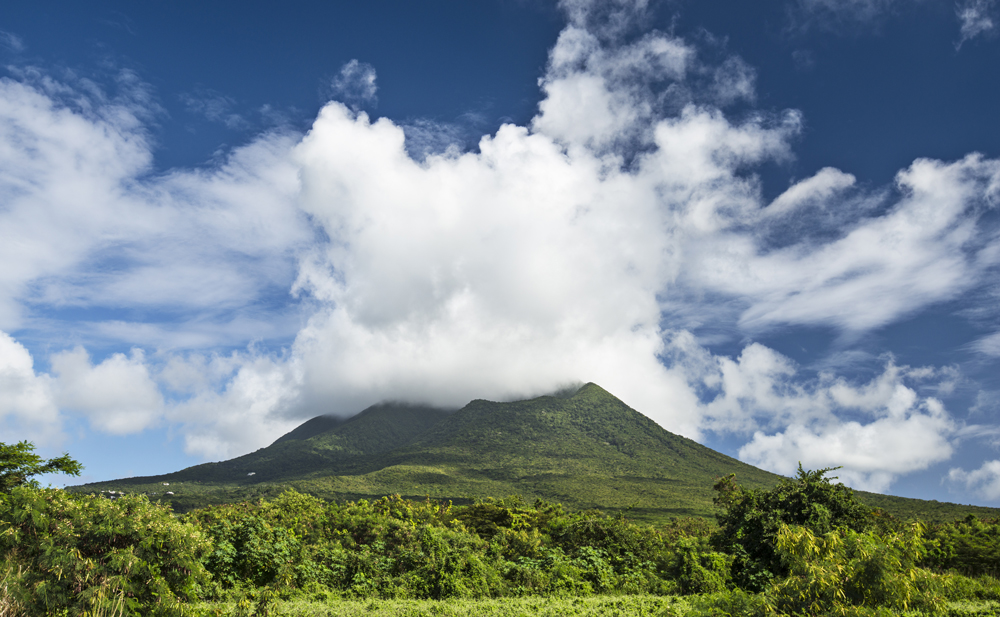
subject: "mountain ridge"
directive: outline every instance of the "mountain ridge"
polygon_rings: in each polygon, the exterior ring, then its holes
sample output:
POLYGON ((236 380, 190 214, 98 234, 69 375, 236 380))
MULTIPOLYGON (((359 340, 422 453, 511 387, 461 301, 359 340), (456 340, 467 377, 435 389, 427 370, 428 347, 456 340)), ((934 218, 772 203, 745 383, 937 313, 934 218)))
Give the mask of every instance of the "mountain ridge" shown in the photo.
MULTIPOLYGON (((167 498, 179 511, 217 502, 272 496, 288 487, 329 499, 352 500, 380 497, 389 494, 465 502, 483 498, 519 495, 528 500, 541 499, 580 509, 628 510, 633 517, 654 520, 687 515, 712 516, 715 478, 734 472, 746 488, 765 488, 777 484, 782 478, 670 432, 594 383, 587 383, 572 394, 505 402, 476 399, 457 411, 403 403, 380 403, 344 420, 320 416, 307 421, 260 450, 227 461, 197 465, 170 474, 89 484, 69 490, 113 489, 156 494, 168 482, 174 495, 167 498)), ((997 516, 1000 510, 858 493, 897 514, 918 511, 939 511, 944 518, 969 514, 997 516)))

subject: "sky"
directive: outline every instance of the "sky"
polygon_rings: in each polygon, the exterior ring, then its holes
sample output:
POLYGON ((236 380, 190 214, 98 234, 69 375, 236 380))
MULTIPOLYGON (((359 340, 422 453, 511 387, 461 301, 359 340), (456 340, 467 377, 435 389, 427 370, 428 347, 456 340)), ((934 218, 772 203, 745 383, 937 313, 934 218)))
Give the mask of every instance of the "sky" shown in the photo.
POLYGON ((776 473, 840 466, 835 475, 854 488, 943 501, 1000 506, 1000 124, 1000 4, 995 0, 539 0, 316 2, 52 1, 5 5, 0 26, 0 442, 32 441, 45 457, 68 452, 86 467, 82 478, 49 477, 54 485, 165 473, 254 451, 316 414, 348 416, 385 399, 457 408, 476 398, 514 401, 593 381, 669 430, 776 473))

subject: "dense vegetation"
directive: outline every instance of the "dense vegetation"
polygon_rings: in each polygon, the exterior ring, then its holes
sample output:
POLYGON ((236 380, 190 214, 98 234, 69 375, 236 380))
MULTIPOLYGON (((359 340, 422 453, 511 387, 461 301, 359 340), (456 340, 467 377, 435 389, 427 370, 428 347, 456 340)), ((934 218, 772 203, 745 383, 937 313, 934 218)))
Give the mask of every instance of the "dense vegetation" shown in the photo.
POLYGON ((336 504, 290 490, 270 500, 217 505, 179 515, 139 495, 113 499, 17 485, 0 495, 0 615, 363 615, 530 615, 892 615, 995 615, 1000 609, 1000 583, 995 579, 1000 521, 969 518, 928 528, 917 522, 905 522, 859 503, 851 490, 832 482, 825 472, 800 470, 798 477, 768 489, 741 487, 731 475, 715 482, 718 524, 692 516, 653 526, 591 510, 568 511, 558 504, 517 498, 487 499, 461 506, 433 500, 413 501, 394 496, 336 504))

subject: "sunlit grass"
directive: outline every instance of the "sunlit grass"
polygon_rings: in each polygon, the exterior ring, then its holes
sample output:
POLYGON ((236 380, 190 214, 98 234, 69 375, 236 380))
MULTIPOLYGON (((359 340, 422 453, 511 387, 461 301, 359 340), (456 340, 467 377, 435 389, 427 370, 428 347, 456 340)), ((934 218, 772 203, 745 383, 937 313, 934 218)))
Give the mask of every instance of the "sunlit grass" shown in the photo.
MULTIPOLYGON (((408 600, 367 600, 311 599, 279 600, 270 606, 271 615, 306 617, 554 617, 559 616, 646 617, 690 614, 688 604, 684 599, 650 596, 599 596, 562 598, 537 597, 492 599, 408 600)), ((239 613, 236 602, 214 604, 206 603, 195 606, 197 611, 209 615, 233 615, 239 613)))
MULTIPOLYGON (((723 615, 753 617, 763 614, 759 596, 723 593, 680 597, 636 596, 544 597, 488 599, 410 600, 355 600, 317 597, 275 601, 266 607, 267 615, 275 617, 559 617, 718 617, 723 615)), ((934 617, 995 617, 1000 615, 1000 602, 963 600, 947 603, 943 611, 934 617)), ((192 612, 197 615, 225 617, 240 617, 244 614, 252 614, 257 607, 245 602, 243 608, 232 602, 195 604, 192 612)), ((928 613, 909 611, 899 614, 909 617, 930 617, 928 613)))

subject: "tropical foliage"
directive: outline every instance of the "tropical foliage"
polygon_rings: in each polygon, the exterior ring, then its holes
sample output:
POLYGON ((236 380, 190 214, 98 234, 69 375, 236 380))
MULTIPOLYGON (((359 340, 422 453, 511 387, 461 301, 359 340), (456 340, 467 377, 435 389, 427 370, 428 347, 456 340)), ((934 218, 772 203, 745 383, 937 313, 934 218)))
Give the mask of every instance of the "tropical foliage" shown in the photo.
POLYGON ((185 606, 199 598, 210 579, 203 563, 211 546, 198 527, 174 519, 168 508, 150 503, 143 496, 129 496, 114 501, 96 496, 72 496, 59 490, 16 487, 9 494, 0 496, 0 572, 3 578, 2 601, 30 615, 87 614, 170 615, 183 613, 185 606))
POLYGON ((824 535, 836 529, 849 529, 861 532, 873 528, 877 522, 875 512, 855 498, 852 490, 842 484, 833 484, 825 475, 833 469, 806 471, 800 466, 795 480, 783 480, 775 488, 745 490, 735 482, 735 477, 731 474, 717 481, 714 487, 718 493, 716 504, 725 509, 718 517, 720 529, 715 541, 722 551, 734 556, 733 577, 738 586, 755 591, 761 591, 776 577, 788 575, 790 565, 778 549, 778 536, 783 526, 792 525, 801 526, 818 535, 824 535))
POLYGON ((11 445, 0 443, 0 492, 8 493, 16 486, 38 486, 37 481, 31 478, 39 475, 56 472, 74 476, 78 476, 83 469, 82 465, 67 454, 45 461, 39 456, 34 453, 34 445, 27 441, 23 441, 11 445))
POLYGON ((799 470, 798 476, 769 489, 742 487, 732 475, 716 480, 717 524, 703 518, 677 518, 665 524, 638 523, 623 513, 608 515, 596 510, 572 510, 541 500, 483 498, 466 506, 428 499, 416 501, 394 496, 337 503, 289 490, 273 498, 210 506, 180 516, 140 495, 111 498, 17 485, 0 498, 0 616, 83 615, 509 615, 841 615, 995 615, 1000 608, 1000 584, 996 579, 998 523, 971 517, 947 524, 906 523, 860 503, 849 489, 832 481, 827 470, 799 470))

